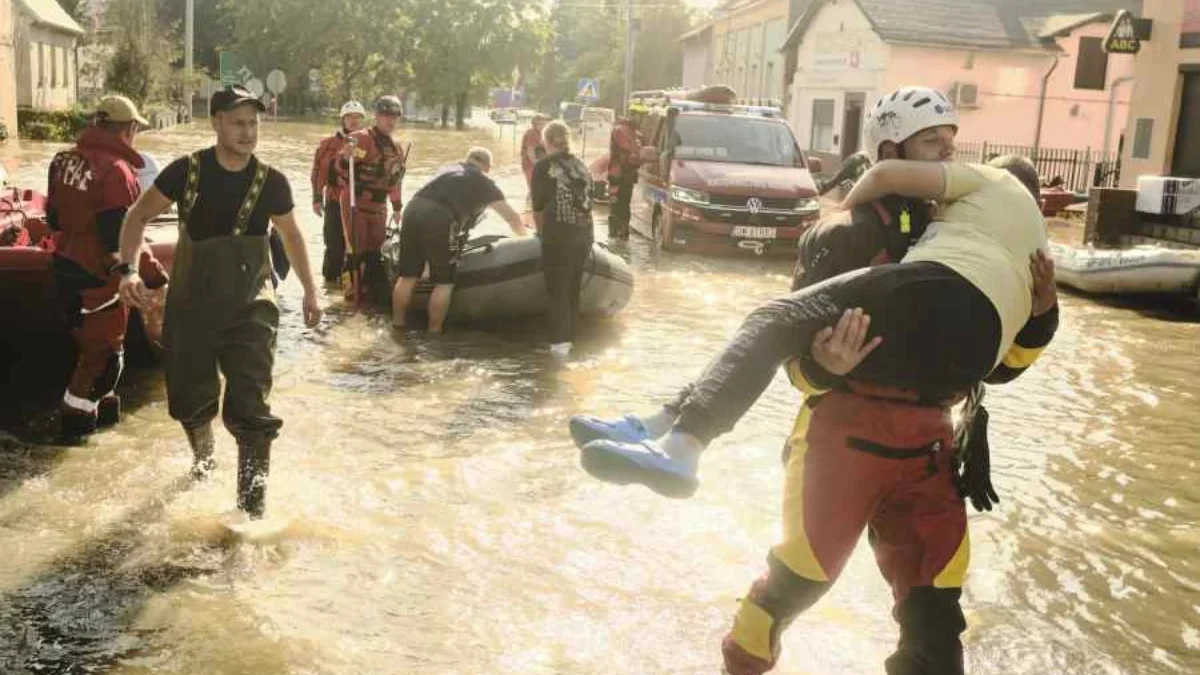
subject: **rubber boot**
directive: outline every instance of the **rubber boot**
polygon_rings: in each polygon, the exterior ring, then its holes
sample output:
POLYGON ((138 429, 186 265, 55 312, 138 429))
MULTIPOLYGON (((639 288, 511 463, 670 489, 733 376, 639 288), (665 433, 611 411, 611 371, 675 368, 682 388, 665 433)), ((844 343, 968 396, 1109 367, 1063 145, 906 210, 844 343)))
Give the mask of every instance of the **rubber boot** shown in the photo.
POLYGON ((211 424, 206 424, 193 429, 184 429, 193 454, 193 464, 191 470, 192 479, 201 480, 208 477, 217 466, 213 457, 215 442, 211 424))
POLYGON ((121 412, 121 401, 120 397, 114 394, 109 394, 99 400, 97 412, 97 426, 102 427, 106 427, 115 425, 120 422, 121 412))
POLYGON ((77 441, 95 432, 97 427, 97 414, 90 412, 84 412, 63 405, 60 411, 60 439, 64 441, 77 441))
POLYGON ((265 493, 269 467, 271 440, 252 440, 248 441, 238 440, 238 468, 237 507, 252 519, 261 519, 265 512, 265 493))

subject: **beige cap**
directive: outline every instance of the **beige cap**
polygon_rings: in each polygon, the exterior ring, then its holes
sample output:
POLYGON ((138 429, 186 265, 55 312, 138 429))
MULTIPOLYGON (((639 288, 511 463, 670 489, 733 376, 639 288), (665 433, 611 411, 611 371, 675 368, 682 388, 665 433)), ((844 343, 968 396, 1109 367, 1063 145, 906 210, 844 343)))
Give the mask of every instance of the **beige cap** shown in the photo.
POLYGON ((149 122, 139 113, 135 104, 127 97, 116 95, 110 95, 102 98, 96 110, 96 115, 99 120, 104 121, 121 123, 126 122, 135 122, 144 128, 149 128, 149 122))

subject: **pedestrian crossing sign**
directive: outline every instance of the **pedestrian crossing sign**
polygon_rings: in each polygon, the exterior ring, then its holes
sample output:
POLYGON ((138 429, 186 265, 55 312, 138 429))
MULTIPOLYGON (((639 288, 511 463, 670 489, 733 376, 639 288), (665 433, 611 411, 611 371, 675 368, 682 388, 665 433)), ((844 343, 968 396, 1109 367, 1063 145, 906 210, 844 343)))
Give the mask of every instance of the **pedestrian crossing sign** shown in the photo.
POLYGON ((579 82, 577 97, 593 103, 599 100, 599 90, 597 80, 590 78, 581 78, 579 82))

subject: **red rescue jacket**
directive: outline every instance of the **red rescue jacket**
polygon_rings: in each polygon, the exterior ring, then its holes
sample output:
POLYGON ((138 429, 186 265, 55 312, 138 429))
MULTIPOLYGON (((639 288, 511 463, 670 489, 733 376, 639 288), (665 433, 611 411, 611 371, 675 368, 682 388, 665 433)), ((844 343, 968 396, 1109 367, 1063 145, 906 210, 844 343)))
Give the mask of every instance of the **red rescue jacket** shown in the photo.
POLYGON ((339 129, 335 134, 322 140, 317 149, 314 159, 311 174, 312 195, 314 204, 337 201, 339 197, 340 183, 340 177, 337 167, 339 158, 347 142, 348 133, 343 129, 339 129))
MULTIPOLYGON (((357 131, 349 136, 357 141, 355 152, 355 188, 358 202, 371 202, 381 205, 390 200, 394 210, 399 211, 402 206, 401 184, 406 170, 407 156, 389 135, 373 127, 371 129, 357 131)), ((349 162, 344 158, 338 163, 341 185, 339 192, 344 196, 349 187, 349 162)))
POLYGON ((144 165, 139 154, 115 135, 91 126, 82 133, 75 147, 57 154, 50 163, 48 186, 48 212, 55 227, 62 231, 58 252, 101 281, 108 277, 112 253, 106 250, 96 225, 97 215, 105 211, 130 208, 141 194, 136 171, 144 165))

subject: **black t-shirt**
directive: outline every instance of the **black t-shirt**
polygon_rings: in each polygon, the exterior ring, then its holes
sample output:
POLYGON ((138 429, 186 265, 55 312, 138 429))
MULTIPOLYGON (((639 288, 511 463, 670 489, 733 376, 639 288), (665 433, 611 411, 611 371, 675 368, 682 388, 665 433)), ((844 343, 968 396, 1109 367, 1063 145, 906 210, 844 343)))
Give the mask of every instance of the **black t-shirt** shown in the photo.
MULTIPOLYGON (((236 172, 227 171, 218 164, 214 147, 200 152, 198 197, 187 222, 187 233, 193 241, 231 234, 241 205, 253 181, 258 165, 258 158, 253 158, 243 170, 236 172)), ((269 167, 264 188, 250 216, 246 234, 262 236, 267 234, 270 217, 288 214, 295 208, 290 187, 285 175, 269 167)), ((183 199, 189 162, 186 156, 175 160, 160 173, 153 185, 168 198, 177 203, 183 199)))
POLYGON ((428 199, 438 203, 453 213, 456 221, 461 225, 468 224, 486 209, 490 203, 504 200, 503 193, 490 177, 475 166, 463 162, 442 167, 433 179, 416 192, 415 197, 428 199))

